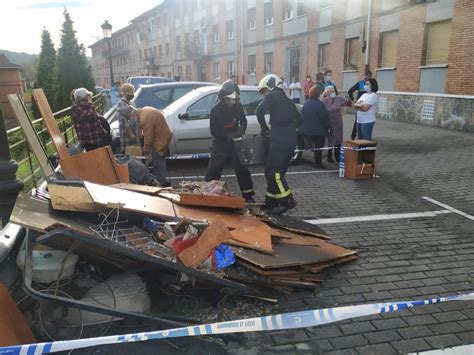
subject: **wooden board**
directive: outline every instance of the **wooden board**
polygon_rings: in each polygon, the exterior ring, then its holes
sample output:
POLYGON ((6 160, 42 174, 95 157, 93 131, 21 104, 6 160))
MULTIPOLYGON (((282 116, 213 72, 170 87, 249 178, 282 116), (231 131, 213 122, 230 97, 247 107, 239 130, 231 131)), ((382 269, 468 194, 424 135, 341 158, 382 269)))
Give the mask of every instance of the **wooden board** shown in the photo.
POLYGON ((103 186, 85 181, 84 184, 94 203, 104 206, 116 206, 120 205, 120 209, 151 215, 170 220, 176 218, 175 210, 172 202, 162 198, 125 190, 108 186, 103 186))
POLYGON ((267 252, 273 253, 272 243, 271 238, 270 232, 271 228, 264 224, 256 226, 248 226, 244 223, 239 229, 235 229, 231 231, 232 239, 244 244, 248 245, 257 250, 263 250, 267 252))
POLYGON ((92 212, 99 212, 103 210, 103 208, 95 204, 87 191, 84 187, 63 185, 52 183, 48 183, 48 191, 50 195, 53 209, 67 211, 92 212))
POLYGON ((199 267, 209 256, 211 251, 220 244, 231 238, 231 235, 229 231, 221 218, 218 215, 209 226, 201 235, 196 243, 185 250, 178 255, 178 259, 187 267, 199 267))
POLYGON ((0 284, 0 347, 12 346, 19 345, 36 343, 36 340, 28 324, 9 293, 8 289, 4 285, 0 284))
POLYGON ((237 258, 236 263, 243 266, 248 269, 260 275, 268 276, 281 275, 291 275, 303 273, 306 271, 300 266, 291 267, 274 269, 263 269, 245 261, 237 258))
POLYGON ((113 187, 118 188, 130 191, 142 193, 150 195, 157 195, 159 192, 168 190, 168 188, 166 188, 151 186, 141 185, 129 183, 118 183, 120 184, 115 184, 110 186, 113 187))
POLYGON ((71 156, 60 160, 61 169, 64 175, 68 177, 74 177, 83 180, 105 185, 110 185, 124 182, 128 182, 128 172, 126 181, 118 168, 110 146, 106 146, 83 153, 71 156))
POLYGON ((19 95, 15 94, 8 95, 8 99, 13 109, 13 111, 21 127, 30 147, 37 159, 40 168, 44 176, 49 176, 54 174, 54 168, 48 158, 48 154, 41 143, 38 136, 28 115, 28 112, 22 100, 19 95))
POLYGON ((198 194, 188 193, 179 193, 179 203, 185 205, 201 206, 208 207, 215 207, 237 209, 243 209, 245 206, 245 199, 241 197, 231 196, 218 196, 198 194))
POLYGON ((298 245, 305 245, 310 246, 319 247, 325 243, 325 241, 317 237, 311 236, 307 236, 288 231, 283 230, 273 227, 271 230, 272 237, 279 237, 275 238, 275 242, 279 244, 298 245))
POLYGON ((303 265, 303 269, 305 269, 305 270, 313 273, 317 273, 329 267, 339 264, 351 261, 357 259, 357 255, 352 255, 345 257, 334 260, 313 264, 307 265, 303 265))
POLYGON ((312 264, 319 262, 328 261, 345 257, 356 254, 355 252, 333 244, 326 243, 320 247, 316 247, 296 245, 280 245, 276 244, 273 246, 275 253, 274 255, 270 255, 248 250, 234 250, 235 255, 239 258, 264 269, 270 269, 293 266, 312 264))
POLYGON ((331 238, 323 234, 324 232, 320 227, 298 219, 294 217, 282 215, 277 216, 275 215, 260 215, 257 217, 261 220, 274 227, 299 234, 307 236, 311 236, 327 240, 330 240, 331 238))
POLYGON ((274 254, 273 250, 269 251, 264 249, 259 248, 259 247, 244 243, 237 241, 233 239, 230 239, 226 242, 229 244, 234 246, 246 248, 259 251, 260 252, 272 254, 274 254))
POLYGON ((63 135, 60 131, 58 125, 45 95, 42 88, 38 89, 32 89, 32 95, 40 112, 46 127, 52 139, 52 142, 57 152, 60 159, 68 158, 70 155, 63 135))
POLYGON ((70 213, 54 211, 50 206, 49 202, 37 199, 25 193, 20 193, 17 198, 10 220, 14 223, 18 224, 26 228, 30 228, 37 231, 44 232, 48 231, 51 226, 59 224, 73 230, 87 235, 92 233, 89 226, 97 223, 90 222, 80 219, 70 213))

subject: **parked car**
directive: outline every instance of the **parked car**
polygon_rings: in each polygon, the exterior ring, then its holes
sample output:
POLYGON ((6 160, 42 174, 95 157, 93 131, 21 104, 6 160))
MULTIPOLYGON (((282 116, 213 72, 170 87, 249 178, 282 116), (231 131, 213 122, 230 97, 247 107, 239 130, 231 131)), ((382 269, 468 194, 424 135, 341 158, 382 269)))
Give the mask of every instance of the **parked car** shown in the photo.
MULTIPOLYGON (((177 157, 186 157, 191 156, 208 159, 212 142, 212 138, 209 125, 209 117, 211 109, 217 102, 217 96, 220 86, 214 85, 212 86, 203 86, 195 89, 175 101, 163 110, 166 120, 173 133, 173 138, 169 146, 169 155, 177 157)), ((258 93, 256 86, 240 86, 240 100, 243 106, 248 123, 246 134, 260 134, 260 129, 255 112, 257 107, 263 99, 262 95, 258 93)), ((118 122, 112 122, 113 132, 114 137, 118 136, 118 122)), ((295 153, 294 160, 299 158, 301 154, 295 153)))
POLYGON ((132 84, 135 88, 136 91, 140 86, 145 85, 161 83, 166 82, 174 82, 174 80, 170 78, 165 77, 149 76, 135 76, 127 78, 127 83, 128 83, 132 84))
POLYGON ((170 104, 189 92, 191 90, 202 86, 217 85, 217 84, 206 82, 195 82, 190 81, 186 82, 171 82, 148 85, 143 85, 136 91, 134 99, 132 101, 136 107, 140 107, 151 106, 159 109, 163 109, 170 104))

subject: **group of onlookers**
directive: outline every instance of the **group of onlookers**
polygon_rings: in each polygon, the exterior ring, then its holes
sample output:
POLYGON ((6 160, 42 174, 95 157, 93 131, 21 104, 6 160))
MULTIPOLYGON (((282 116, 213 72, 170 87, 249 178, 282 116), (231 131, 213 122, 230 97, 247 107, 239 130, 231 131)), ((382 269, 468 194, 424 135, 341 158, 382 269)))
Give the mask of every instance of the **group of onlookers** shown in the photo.
MULTIPOLYGON (((354 140, 356 136, 360 139, 371 140, 376 117, 377 97, 378 85, 376 80, 372 78, 372 73, 367 70, 363 79, 357 82, 348 92, 349 97, 343 97, 338 95, 337 87, 332 80, 332 70, 327 70, 323 73, 318 73, 314 83, 311 79, 311 75, 307 75, 304 87, 305 102, 302 109, 302 116, 303 122, 298 131, 304 137, 305 147, 315 149, 314 157, 317 168, 324 168, 322 161, 322 149, 327 142, 327 161, 331 163, 338 162, 340 150, 343 139, 343 120, 342 111, 344 107, 352 107, 356 109, 356 115, 351 136, 354 140), (353 99, 356 91, 357 97, 353 99)), ((295 89, 301 92, 301 84, 293 77, 293 82, 289 87, 289 95, 296 103, 300 103, 299 97, 294 96, 295 89), (290 90, 293 84, 294 90, 290 90)))
POLYGON ((152 163, 156 179, 161 186, 170 186, 169 182, 165 181, 166 173, 166 155, 172 134, 161 111, 152 107, 146 107, 138 109, 130 104, 134 96, 134 86, 125 82, 119 89, 119 83, 116 83, 110 92, 115 105, 118 118, 120 139, 114 143, 110 134, 110 127, 106 119, 96 112, 92 103, 92 93, 84 88, 74 89, 71 96, 73 101, 71 112, 74 127, 81 147, 87 151, 110 145, 116 153, 128 153, 129 155, 144 156, 147 164, 152 163), (131 153, 130 147, 138 148, 131 153))

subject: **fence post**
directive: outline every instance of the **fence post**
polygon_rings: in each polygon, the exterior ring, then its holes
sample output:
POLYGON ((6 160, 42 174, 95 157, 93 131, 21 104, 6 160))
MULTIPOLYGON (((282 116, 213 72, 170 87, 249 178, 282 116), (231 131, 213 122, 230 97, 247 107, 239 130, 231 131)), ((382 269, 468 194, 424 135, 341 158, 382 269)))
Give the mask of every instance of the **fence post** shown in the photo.
POLYGON ((2 111, 0 109, 0 226, 4 227, 8 222, 18 193, 22 190, 23 185, 16 177, 16 172, 18 168, 18 165, 11 157, 2 111))

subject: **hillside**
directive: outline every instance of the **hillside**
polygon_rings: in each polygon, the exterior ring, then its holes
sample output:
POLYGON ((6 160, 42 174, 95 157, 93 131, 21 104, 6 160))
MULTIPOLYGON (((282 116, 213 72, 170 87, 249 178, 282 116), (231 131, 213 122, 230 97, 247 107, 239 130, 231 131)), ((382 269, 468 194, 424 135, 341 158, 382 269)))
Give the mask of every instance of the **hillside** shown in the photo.
POLYGON ((0 54, 3 54, 7 56, 10 62, 17 64, 22 66, 24 70, 23 69, 24 76, 27 81, 33 81, 36 74, 36 68, 38 55, 34 54, 30 54, 22 52, 23 53, 14 52, 6 50, 0 49, 0 54))

